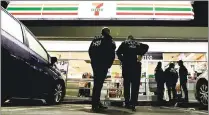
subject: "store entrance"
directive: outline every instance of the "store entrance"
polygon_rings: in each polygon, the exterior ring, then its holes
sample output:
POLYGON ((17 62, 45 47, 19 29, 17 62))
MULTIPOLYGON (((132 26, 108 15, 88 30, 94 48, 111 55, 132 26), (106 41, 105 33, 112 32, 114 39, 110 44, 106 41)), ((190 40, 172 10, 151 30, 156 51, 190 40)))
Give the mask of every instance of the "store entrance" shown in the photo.
MULTIPOLYGON (((92 92, 93 84, 93 75, 89 57, 87 52, 49 52, 51 56, 56 56, 59 61, 58 66, 61 70, 67 77, 67 90, 66 97, 71 99, 86 100, 90 100, 92 92)), ((149 52, 144 56, 142 61, 141 80, 139 94, 139 101, 152 101, 156 100, 156 90, 157 86, 154 75, 156 66, 159 61, 161 61, 163 70, 165 70, 171 62, 176 63, 176 68, 178 71, 178 66, 176 62, 181 58, 178 58, 181 53, 169 53, 149 52)), ((109 70, 107 75, 107 79, 105 81, 101 96, 101 100, 123 100, 123 83, 121 66, 119 60, 116 58, 113 65, 109 70)), ((190 92, 191 98, 193 98, 193 92, 195 77, 203 72, 207 69, 207 62, 205 57, 205 53, 184 53, 185 57, 182 58, 184 60, 184 64, 187 68, 189 72, 188 81, 188 88, 190 92)))

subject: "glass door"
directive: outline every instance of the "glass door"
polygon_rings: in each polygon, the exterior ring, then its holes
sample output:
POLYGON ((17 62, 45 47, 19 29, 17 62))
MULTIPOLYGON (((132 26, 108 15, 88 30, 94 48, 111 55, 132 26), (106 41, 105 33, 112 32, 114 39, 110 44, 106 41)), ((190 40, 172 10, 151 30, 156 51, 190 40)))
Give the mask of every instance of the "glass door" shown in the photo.
POLYGON ((163 60, 151 60, 149 61, 148 62, 148 70, 147 71, 148 75, 147 80, 148 78, 148 91, 147 91, 149 95, 149 96, 154 95, 156 95, 157 91, 157 82, 156 84, 154 73, 155 75, 155 69, 159 61, 163 62, 161 61, 163 60))
POLYGON ((142 95, 147 95, 147 90, 146 92, 147 87, 146 83, 147 85, 147 61, 142 61, 141 75, 140 85, 139 94, 142 95))

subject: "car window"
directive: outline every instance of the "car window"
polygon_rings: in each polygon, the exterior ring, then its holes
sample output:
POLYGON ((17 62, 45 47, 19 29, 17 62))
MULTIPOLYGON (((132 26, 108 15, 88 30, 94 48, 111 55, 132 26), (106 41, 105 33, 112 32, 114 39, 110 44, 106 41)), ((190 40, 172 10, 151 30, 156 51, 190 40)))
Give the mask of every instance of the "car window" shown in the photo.
POLYGON ((23 43, 23 36, 22 29, 20 23, 13 18, 8 14, 2 10, 1 11, 1 29, 2 29, 18 40, 23 43))
POLYGON ((40 44, 31 33, 27 30, 26 29, 25 33, 28 40, 29 46, 29 48, 36 52, 38 54, 46 60, 48 61, 48 54, 47 53, 40 44))

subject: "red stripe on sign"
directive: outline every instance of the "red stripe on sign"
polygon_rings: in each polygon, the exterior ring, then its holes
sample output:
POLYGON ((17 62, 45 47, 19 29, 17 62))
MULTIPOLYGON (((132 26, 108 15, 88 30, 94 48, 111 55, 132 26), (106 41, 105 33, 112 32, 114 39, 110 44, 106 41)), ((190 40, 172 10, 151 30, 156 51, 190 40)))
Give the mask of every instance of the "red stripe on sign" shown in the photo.
POLYGON ((41 13, 10 13, 13 15, 41 15, 41 13))
POLYGON ((78 15, 78 13, 42 13, 42 15, 78 15))
POLYGON ((117 12, 116 15, 153 15, 155 13, 135 13, 123 12, 117 12))
POLYGON ((155 15, 170 15, 173 16, 171 15, 176 16, 178 15, 179 16, 190 16, 194 14, 190 13, 155 13, 155 15))

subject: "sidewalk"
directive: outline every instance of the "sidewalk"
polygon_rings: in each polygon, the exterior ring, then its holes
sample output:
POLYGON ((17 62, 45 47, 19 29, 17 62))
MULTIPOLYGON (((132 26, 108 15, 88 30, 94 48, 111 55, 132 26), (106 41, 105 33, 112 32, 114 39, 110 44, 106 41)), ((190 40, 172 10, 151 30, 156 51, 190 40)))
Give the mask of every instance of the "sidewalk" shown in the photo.
MULTIPOLYGON (((82 97, 84 98, 76 97, 66 97, 63 102, 65 104, 91 104, 91 98, 89 97, 82 97)), ((192 101, 192 100, 188 103, 178 103, 177 107, 190 108, 195 108, 200 106, 199 102, 198 102, 195 100, 192 101)), ((109 100, 101 99, 101 101, 105 103, 109 106, 123 106, 123 101, 121 100, 109 100)), ((156 101, 138 101, 138 106, 157 106, 160 104, 156 101)), ((170 107, 175 106, 176 103, 169 103, 167 102, 162 106, 166 106, 170 107)))
POLYGON ((61 105, 47 106, 20 106, 2 107, 1 109, 1 113, 4 115, 148 115, 146 114, 153 115, 178 115, 206 115, 209 113, 205 112, 191 111, 187 110, 171 109, 159 107, 145 106, 137 106, 137 110, 136 112, 132 112, 132 111, 121 107, 117 107, 109 106, 110 107, 106 110, 102 111, 98 113, 92 113, 90 109, 91 109, 91 105, 83 104, 59 104, 61 105))

